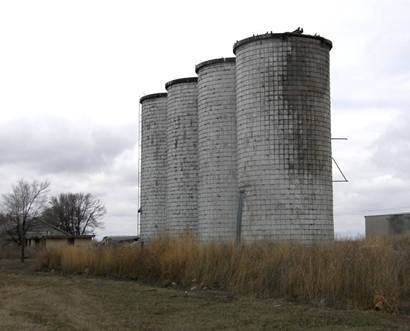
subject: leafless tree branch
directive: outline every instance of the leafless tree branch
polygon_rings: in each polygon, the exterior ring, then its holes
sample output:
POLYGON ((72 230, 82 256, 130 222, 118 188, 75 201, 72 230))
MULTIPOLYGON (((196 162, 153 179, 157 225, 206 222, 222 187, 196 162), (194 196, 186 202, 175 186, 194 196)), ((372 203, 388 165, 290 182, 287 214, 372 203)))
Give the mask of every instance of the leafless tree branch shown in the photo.
POLYGON ((34 219, 39 218, 44 209, 47 199, 47 195, 50 184, 46 181, 42 182, 34 181, 30 183, 21 178, 12 188, 11 192, 7 194, 3 194, 1 201, 1 210, 0 225, 4 233, 8 235, 11 240, 18 244, 21 248, 21 261, 24 262, 24 253, 26 238, 26 234, 32 225, 34 219))
POLYGON ((75 236, 83 235, 91 233, 97 228, 102 227, 101 219, 105 215, 106 210, 102 202, 89 193, 62 193, 56 197, 52 197, 50 201, 50 206, 45 211, 43 215, 44 219, 48 222, 75 236))

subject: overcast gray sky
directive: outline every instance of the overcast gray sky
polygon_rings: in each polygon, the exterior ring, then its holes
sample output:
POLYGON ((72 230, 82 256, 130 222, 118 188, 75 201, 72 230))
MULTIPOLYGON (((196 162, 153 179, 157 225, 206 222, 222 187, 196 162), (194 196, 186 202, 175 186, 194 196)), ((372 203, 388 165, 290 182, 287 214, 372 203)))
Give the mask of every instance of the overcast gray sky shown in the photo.
POLYGON ((136 234, 138 99, 145 94, 164 91, 165 82, 177 78, 194 75, 194 65, 207 59, 232 56, 232 46, 235 41, 258 33, 291 31, 300 26, 309 34, 317 33, 333 41, 331 62, 332 136, 349 137, 348 141, 333 142, 333 155, 349 179, 350 183, 334 183, 335 228, 338 235, 360 235, 364 233, 364 214, 410 211, 410 177, 408 173, 410 166, 410 28, 410 1, 296 1, 212 1, 101 1, 38 1, 0 1, 0 193, 6 193, 18 178, 48 180, 52 183, 52 193, 72 191, 92 192, 105 202, 108 212, 105 218, 105 228, 98 234, 136 234))

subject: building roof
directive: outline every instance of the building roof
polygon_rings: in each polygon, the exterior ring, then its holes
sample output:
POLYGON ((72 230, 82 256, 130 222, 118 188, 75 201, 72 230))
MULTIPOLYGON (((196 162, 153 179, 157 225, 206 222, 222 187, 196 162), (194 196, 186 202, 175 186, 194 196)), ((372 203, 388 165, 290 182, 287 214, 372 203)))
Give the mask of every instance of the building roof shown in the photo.
POLYGON ((125 242, 137 241, 139 240, 139 236, 106 236, 101 240, 104 242, 118 243, 125 242))
POLYGON ((367 215, 366 214, 365 218, 382 217, 399 216, 405 216, 409 217, 410 216, 410 212, 406 212, 402 213, 398 213, 384 214, 367 215))
POLYGON ((173 85, 187 83, 197 83, 198 79, 197 77, 184 77, 186 78, 181 78, 172 80, 168 82, 165 84, 165 88, 166 90, 173 85))
POLYGON ((140 98, 140 102, 141 104, 146 100, 156 98, 162 98, 167 97, 167 93, 152 93, 154 94, 149 94, 144 96, 140 98))
POLYGON ((258 35, 254 35, 250 37, 240 40, 235 43, 233 47, 233 53, 236 54, 237 49, 242 46, 251 42, 262 40, 272 39, 276 39, 299 38, 303 38, 315 40, 318 40, 327 46, 330 50, 333 46, 331 41, 318 35, 311 35, 292 32, 276 33, 269 32, 264 34, 258 35))
POLYGON ((213 59, 201 62, 202 63, 197 64, 195 68, 195 72, 197 73, 203 68, 207 66, 224 63, 230 63, 235 64, 236 60, 236 58, 234 57, 229 57, 227 58, 221 58, 213 59))
POLYGON ((43 235, 39 236, 29 236, 31 237, 26 239, 91 239, 96 236, 94 235, 81 235, 77 236, 69 235, 43 235))
POLYGON ((92 239, 96 235, 73 235, 61 229, 54 225, 43 220, 39 218, 38 219, 34 219, 30 225, 29 231, 27 231, 26 238, 29 239, 40 239, 44 238, 45 239, 92 239))
MULTIPOLYGON (((28 230, 26 234, 26 239, 91 239, 95 237, 95 235, 83 235, 75 236, 61 229, 56 226, 45 221, 39 218, 36 218, 30 222, 28 230)), ((6 233, 6 229, 4 227, 0 227, 0 242, 8 242, 11 240, 6 233)))
POLYGON ((26 238, 30 239, 31 238, 37 238, 45 236, 64 236, 68 237, 72 236, 71 234, 61 229, 56 226, 45 221, 39 218, 33 219, 30 223, 26 236, 26 238))

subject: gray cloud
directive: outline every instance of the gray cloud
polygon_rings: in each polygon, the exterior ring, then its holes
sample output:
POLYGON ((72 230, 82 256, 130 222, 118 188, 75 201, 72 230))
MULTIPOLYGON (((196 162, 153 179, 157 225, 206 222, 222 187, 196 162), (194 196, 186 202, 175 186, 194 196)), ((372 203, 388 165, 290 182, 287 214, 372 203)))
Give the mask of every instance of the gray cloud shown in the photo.
POLYGON ((409 174, 410 166, 410 132, 409 127, 410 119, 410 115, 406 113, 400 113, 400 115, 395 118, 393 122, 380 136, 372 145, 373 153, 371 160, 374 165, 378 170, 382 174, 390 176, 402 181, 410 184, 410 178, 409 174))
POLYGON ((407 128, 410 121, 410 115, 400 109, 391 106, 387 109, 381 108, 366 112, 357 107, 356 112, 344 114, 350 122, 346 121, 345 128, 350 134, 351 141, 342 145, 338 146, 334 154, 339 155, 342 162, 346 165, 345 170, 350 182, 345 184, 335 183, 335 215, 337 232, 347 234, 364 233, 364 215, 393 213, 410 211, 410 204, 408 200, 410 193, 410 178, 408 171, 410 164, 410 132, 407 128), (364 116, 359 116, 361 111, 364 116))
POLYGON ((114 159, 124 151, 135 146, 137 138, 137 125, 105 126, 98 126, 80 122, 80 120, 69 122, 61 118, 53 117, 42 117, 34 121, 22 119, 2 123, 0 127, 0 154, 0 166, 15 165, 34 168, 41 176, 53 173, 91 173, 110 166, 114 159))
POLYGON ((386 1, 347 1, 339 2, 320 1, 314 4, 301 1, 277 3, 262 1, 259 6, 251 6, 245 1, 237 1, 234 15, 229 15, 232 9, 228 4, 218 4, 217 20, 209 26, 209 15, 216 15, 212 6, 203 6, 204 15, 195 15, 197 8, 188 3, 179 5, 185 10, 175 11, 175 3, 163 4, 166 8, 155 21, 149 14, 135 20, 135 12, 157 13, 154 2, 131 2, 119 7, 99 6, 102 15, 92 16, 94 6, 71 6, 57 15, 49 6, 32 5, 29 10, 23 11, 16 5, 12 16, 5 10, 0 10, 0 25, 10 33, 4 36, 0 65, 0 111, 4 112, 0 118, 0 193, 7 192, 18 177, 30 179, 50 179, 54 193, 62 191, 87 191, 98 195, 106 204, 108 211, 105 219, 106 227, 100 234, 130 234, 136 232, 137 163, 136 147, 137 131, 137 95, 162 91, 165 81, 192 74, 195 63, 212 58, 231 55, 233 42, 237 39, 269 30, 284 31, 303 25, 307 34, 317 32, 333 41, 334 47, 331 52, 332 127, 334 136, 348 136, 349 142, 334 142, 333 154, 350 181, 334 184, 335 226, 339 234, 363 234, 365 214, 401 211, 408 206, 410 153, 408 126, 410 117, 406 115, 410 106, 410 44, 408 15, 410 4, 408 0, 386 1), (186 17, 193 21, 194 29, 186 30, 186 17), (106 125, 97 125, 93 120, 105 120, 106 125), (171 38, 163 38, 165 26, 171 38), (260 11, 261 5, 275 10, 260 11), (115 124, 126 120, 135 121, 128 124, 115 124), (88 121, 82 119, 86 112, 88 121), (279 14, 272 19, 272 12, 279 14), (77 24, 70 24, 74 18, 77 24))

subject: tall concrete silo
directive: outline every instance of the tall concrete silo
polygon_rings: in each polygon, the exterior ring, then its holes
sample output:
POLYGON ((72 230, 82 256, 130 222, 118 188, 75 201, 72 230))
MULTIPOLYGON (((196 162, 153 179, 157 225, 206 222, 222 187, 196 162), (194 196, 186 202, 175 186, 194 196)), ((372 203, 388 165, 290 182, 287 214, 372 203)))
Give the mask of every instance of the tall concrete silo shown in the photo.
POLYGON ((196 235, 198 222, 197 215, 198 171, 198 119, 197 96, 197 77, 190 77, 173 80, 165 84, 168 92, 167 105, 167 215, 167 221, 168 233, 172 236, 180 235, 188 231, 196 235))
POLYGON ((199 164, 198 213, 198 228, 199 238, 205 240, 231 240, 235 239, 238 202, 238 194, 236 148, 236 102, 235 79, 235 58, 221 58, 202 62, 195 67, 198 75, 198 142, 199 164))
POLYGON ((329 52, 332 46, 331 42, 321 37, 291 33, 269 34, 250 37, 234 44, 236 59, 237 124, 238 154, 238 179, 240 192, 240 220, 243 239, 300 240, 306 242, 323 239, 333 239, 332 173, 329 76, 329 52))
POLYGON ((157 93, 144 96, 140 100, 142 112, 141 119, 142 124, 141 141, 141 176, 140 195, 141 199, 140 234, 142 239, 149 240, 165 231, 166 220, 165 219, 166 197, 166 151, 167 105, 167 93, 157 93))

